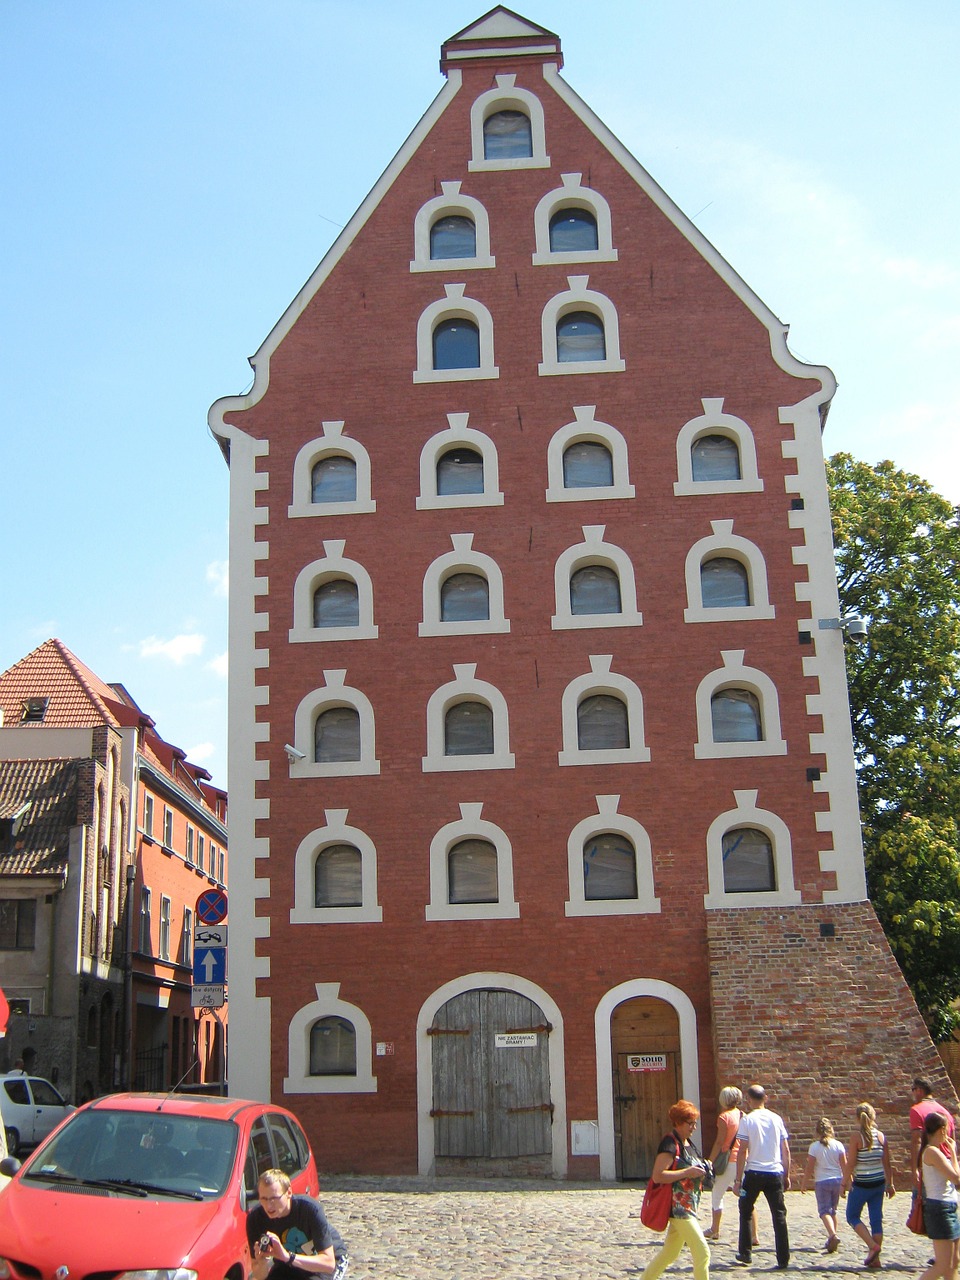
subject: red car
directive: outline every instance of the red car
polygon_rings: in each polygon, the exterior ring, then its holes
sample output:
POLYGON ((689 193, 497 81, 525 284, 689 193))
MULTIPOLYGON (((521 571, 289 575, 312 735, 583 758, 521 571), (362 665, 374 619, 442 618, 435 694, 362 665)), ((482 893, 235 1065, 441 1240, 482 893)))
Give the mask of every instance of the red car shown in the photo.
POLYGON ((257 1202, 257 1178, 269 1167, 286 1171, 296 1193, 316 1195, 320 1187, 313 1155, 297 1119, 287 1111, 269 1104, 224 1097, 172 1094, 126 1093, 99 1098, 76 1111, 29 1157, 0 1195, 0 1280, 77 1280, 93 1274, 127 1280, 247 1280, 251 1263, 245 1235, 245 1211, 257 1202))

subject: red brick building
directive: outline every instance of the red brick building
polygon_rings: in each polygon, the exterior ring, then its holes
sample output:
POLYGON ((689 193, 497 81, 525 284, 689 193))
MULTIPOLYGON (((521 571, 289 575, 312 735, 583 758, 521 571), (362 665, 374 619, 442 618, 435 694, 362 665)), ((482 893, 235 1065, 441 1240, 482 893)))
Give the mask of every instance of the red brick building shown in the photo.
POLYGON ((442 46, 445 86, 253 360, 250 393, 218 401, 209 418, 231 468, 231 791, 234 847, 231 960, 232 1090, 283 1099, 303 1117, 327 1169, 547 1171, 564 1178, 646 1175, 669 1103, 681 1094, 702 1101, 708 1131, 718 1088, 763 1078, 800 1135, 824 1109, 866 1096, 905 1113, 907 1078, 921 1067, 947 1080, 866 898, 821 434, 836 382, 828 369, 800 363, 787 349, 786 329, 563 80, 558 36, 499 6, 442 46))
POLYGON ((52 1078, 72 1101, 83 1100, 119 1087, 169 1088, 181 1082, 219 1087, 224 1077, 225 1017, 191 1008, 195 903, 204 888, 224 885, 227 872, 226 793, 211 784, 209 773, 160 736, 151 717, 139 708, 122 684, 107 684, 58 640, 49 640, 0 675, 0 983, 14 1010, 6 1037, 0 1043, 0 1064, 8 1069, 19 1056, 29 1069, 52 1078))

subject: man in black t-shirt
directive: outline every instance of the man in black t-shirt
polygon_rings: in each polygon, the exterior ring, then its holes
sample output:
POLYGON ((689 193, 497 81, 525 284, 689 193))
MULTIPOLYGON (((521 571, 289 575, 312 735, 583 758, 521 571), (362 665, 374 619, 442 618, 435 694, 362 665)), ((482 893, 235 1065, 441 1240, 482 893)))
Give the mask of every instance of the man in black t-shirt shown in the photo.
POLYGON ((259 1204, 248 1213, 246 1227, 253 1263, 252 1280, 265 1280, 269 1274, 272 1280, 303 1280, 303 1276, 328 1277, 339 1280, 345 1275, 349 1264, 346 1248, 341 1236, 328 1222, 321 1205, 311 1197, 292 1193, 289 1177, 279 1169, 265 1171, 258 1183, 259 1204))

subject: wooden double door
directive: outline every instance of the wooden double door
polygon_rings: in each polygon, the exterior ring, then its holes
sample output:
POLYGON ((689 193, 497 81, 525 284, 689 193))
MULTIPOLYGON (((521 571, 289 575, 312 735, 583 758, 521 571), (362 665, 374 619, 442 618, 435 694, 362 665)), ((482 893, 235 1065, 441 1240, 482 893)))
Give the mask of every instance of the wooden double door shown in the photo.
POLYGON ((552 1150, 552 1109, 550 1090, 548 1039, 551 1030, 541 1009, 533 1001, 514 992, 500 989, 475 989, 452 998, 438 1010, 428 1034, 432 1037, 434 1135, 436 1158, 451 1161, 513 1161, 523 1158, 549 1157, 552 1150))

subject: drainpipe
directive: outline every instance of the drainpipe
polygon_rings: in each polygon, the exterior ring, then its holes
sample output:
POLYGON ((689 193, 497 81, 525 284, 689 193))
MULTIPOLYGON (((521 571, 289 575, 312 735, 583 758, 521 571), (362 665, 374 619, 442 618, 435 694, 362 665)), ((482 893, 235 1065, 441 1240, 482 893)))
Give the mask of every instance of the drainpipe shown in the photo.
POLYGON ((124 1076, 124 1082, 127 1089, 132 1089, 133 1085, 135 1060, 134 1041, 133 997, 134 915, 134 890, 137 872, 136 863, 132 862, 127 865, 125 870, 126 890, 126 950, 124 974, 124 1038, 126 1046, 126 1060, 124 1076))

